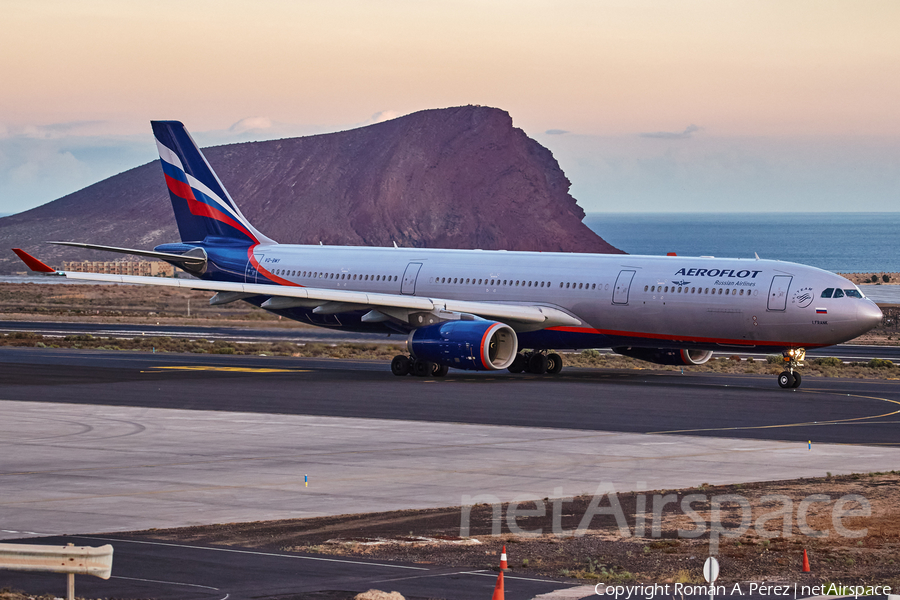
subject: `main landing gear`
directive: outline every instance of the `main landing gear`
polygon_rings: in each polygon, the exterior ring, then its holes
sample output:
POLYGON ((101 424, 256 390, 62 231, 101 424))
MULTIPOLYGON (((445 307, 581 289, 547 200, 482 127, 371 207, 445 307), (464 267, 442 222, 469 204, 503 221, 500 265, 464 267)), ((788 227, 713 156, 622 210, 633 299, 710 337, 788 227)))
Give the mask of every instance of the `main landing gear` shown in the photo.
POLYGON ((442 377, 446 376, 449 370, 448 366, 424 360, 414 359, 408 356, 398 355, 393 358, 391 364, 391 370, 394 375, 401 376, 412 375, 422 377, 442 377))
MULTIPOLYGON (((541 375, 547 374, 555 375, 561 372, 563 365, 562 357, 555 353, 546 354, 543 350, 523 353, 518 353, 512 364, 507 369, 512 373, 520 373, 525 372, 541 375)), ((445 377, 450 367, 429 361, 417 359, 404 355, 396 355, 391 362, 391 370, 394 375, 399 376, 413 375, 420 377, 445 377)))
POLYGON ((563 363, 562 357, 559 354, 553 353, 546 354, 545 351, 532 351, 534 352, 518 353, 512 364, 507 369, 512 373, 519 373, 526 372, 541 375, 548 374, 555 375, 562 371, 563 363))
POLYGON ((781 388, 798 388, 801 384, 802 378, 800 372, 793 370, 798 367, 803 366, 802 362, 805 357, 805 349, 801 348, 787 350, 783 352, 783 359, 788 369, 778 374, 778 383, 781 388))

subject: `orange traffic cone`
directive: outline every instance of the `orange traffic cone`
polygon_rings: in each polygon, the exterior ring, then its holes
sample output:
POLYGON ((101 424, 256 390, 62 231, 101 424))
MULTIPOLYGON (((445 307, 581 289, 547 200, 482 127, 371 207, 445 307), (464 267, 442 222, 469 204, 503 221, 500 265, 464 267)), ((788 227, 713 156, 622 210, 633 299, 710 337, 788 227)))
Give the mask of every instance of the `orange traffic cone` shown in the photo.
POLYGON ((802 572, 810 572, 810 567, 807 552, 805 548, 803 551, 803 555, 802 572))
POLYGON ((492 600, 505 600, 504 587, 504 581, 503 572, 502 569, 499 573, 498 577, 492 597, 492 600))
POLYGON ((508 571, 509 569, 507 561, 507 557, 505 545, 502 548, 500 559, 500 567, 501 571, 508 571))

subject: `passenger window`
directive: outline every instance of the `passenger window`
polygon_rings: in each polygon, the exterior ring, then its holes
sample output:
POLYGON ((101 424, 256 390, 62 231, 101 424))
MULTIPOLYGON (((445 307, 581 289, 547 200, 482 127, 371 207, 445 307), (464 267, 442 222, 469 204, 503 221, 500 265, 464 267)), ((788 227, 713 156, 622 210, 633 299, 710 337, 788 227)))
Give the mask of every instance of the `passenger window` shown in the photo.
POLYGON ((644 292, 647 292, 649 288, 649 287, 645 285, 644 290, 644 292))
POLYGON ((571 284, 568 282, 567 281, 566 286, 567 289, 570 288, 571 284))
POLYGON ((835 290, 833 297, 834 298, 839 298, 844 297, 844 293, 840 288, 836 289, 835 290))

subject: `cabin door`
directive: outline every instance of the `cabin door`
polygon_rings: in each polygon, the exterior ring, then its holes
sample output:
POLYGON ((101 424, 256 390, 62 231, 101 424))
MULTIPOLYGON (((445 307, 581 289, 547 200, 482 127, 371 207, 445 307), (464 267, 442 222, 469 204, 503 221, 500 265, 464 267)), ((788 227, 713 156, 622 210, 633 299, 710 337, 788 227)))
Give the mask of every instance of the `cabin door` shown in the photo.
MULTIPOLYGON (((252 260, 248 259, 245 274, 245 283, 256 283, 257 274, 257 270, 254 268, 252 260)), ((264 255, 259 255, 255 257, 260 265, 264 259, 264 255)))
POLYGON ((632 270, 622 270, 619 275, 616 281, 613 298, 613 304, 627 305, 628 303, 631 284, 636 271, 632 270))
POLYGON ((770 287, 768 299, 768 310, 773 311, 784 311, 786 308, 786 304, 789 288, 792 280, 792 276, 777 275, 774 276, 770 287))

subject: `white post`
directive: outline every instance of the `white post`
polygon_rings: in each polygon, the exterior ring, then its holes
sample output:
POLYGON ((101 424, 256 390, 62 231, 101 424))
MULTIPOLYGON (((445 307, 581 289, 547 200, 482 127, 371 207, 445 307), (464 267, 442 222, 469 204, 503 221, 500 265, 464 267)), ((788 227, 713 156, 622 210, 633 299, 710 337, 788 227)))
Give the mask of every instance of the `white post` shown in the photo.
MULTIPOLYGON (((74 573, 67 573, 67 600, 75 600, 74 589, 74 573)), ((66 547, 72 547, 75 545, 72 543, 68 543, 66 547)))

